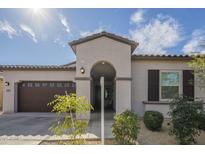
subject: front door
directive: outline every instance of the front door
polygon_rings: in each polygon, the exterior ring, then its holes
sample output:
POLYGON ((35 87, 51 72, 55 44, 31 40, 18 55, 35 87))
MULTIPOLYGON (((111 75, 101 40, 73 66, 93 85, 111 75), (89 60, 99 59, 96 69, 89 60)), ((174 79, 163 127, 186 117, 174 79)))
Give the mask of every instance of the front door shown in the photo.
POLYGON ((105 87, 105 96, 104 94, 105 98, 105 102, 104 106, 105 104, 105 109, 108 110, 113 110, 113 104, 114 100, 112 99, 114 99, 113 94, 113 86, 108 86, 110 85, 106 86, 105 87))
MULTIPOLYGON (((105 95, 104 93, 105 98, 104 105, 105 105, 105 109, 106 111, 111 110, 113 110, 113 104, 114 100, 112 99, 114 99, 113 94, 113 86, 105 85, 105 95)), ((94 109, 96 111, 100 111, 101 109, 101 87, 98 85, 96 85, 95 88, 95 94, 94 98, 95 96, 94 109)))
POLYGON ((96 85, 95 88, 95 96, 93 97, 95 97, 94 101, 95 99, 94 106, 94 110, 96 111, 100 111, 101 107, 101 89, 99 85, 96 85))

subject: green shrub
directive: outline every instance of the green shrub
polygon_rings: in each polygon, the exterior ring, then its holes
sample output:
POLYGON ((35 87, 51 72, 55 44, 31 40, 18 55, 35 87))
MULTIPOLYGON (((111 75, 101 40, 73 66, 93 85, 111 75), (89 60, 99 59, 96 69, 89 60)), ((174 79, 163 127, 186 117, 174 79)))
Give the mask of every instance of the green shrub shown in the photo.
POLYGON ((150 130, 155 131, 159 131, 161 129, 164 118, 162 114, 163 113, 161 113, 157 111, 146 111, 144 115, 143 121, 146 127, 150 130))
POLYGON ((120 144, 136 144, 138 132, 139 132, 139 123, 138 116, 134 113, 128 110, 124 112, 115 116, 114 119, 114 123, 112 127, 112 132, 115 137, 116 141, 120 144))
POLYGON ((205 113, 204 112, 200 114, 199 113, 198 124, 198 128, 201 130, 205 131, 205 113))
POLYGON ((171 120, 170 135, 175 135, 176 138, 180 145, 181 144, 187 144, 196 143, 196 141, 195 137, 199 135, 200 133, 198 124, 199 114, 202 113, 203 109, 203 107, 201 101, 190 101, 191 99, 185 96, 181 96, 174 98, 170 103, 170 110, 169 115, 171 116, 171 120))

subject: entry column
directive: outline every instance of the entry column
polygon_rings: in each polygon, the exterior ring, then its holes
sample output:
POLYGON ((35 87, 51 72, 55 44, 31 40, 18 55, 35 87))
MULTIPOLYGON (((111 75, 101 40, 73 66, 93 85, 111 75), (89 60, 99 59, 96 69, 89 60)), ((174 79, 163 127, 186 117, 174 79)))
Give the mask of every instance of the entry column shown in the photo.
POLYGON ((124 112, 126 110, 131 110, 131 78, 127 77, 129 78, 124 77, 122 78, 117 77, 119 78, 116 78, 116 113, 118 114, 124 112))
MULTIPOLYGON (((90 100, 90 78, 88 77, 77 77, 75 78, 76 82, 76 95, 79 96, 85 96, 88 101, 88 103, 92 102, 90 100)), ((82 119, 90 119, 90 113, 83 115, 79 115, 79 118, 82 119)))

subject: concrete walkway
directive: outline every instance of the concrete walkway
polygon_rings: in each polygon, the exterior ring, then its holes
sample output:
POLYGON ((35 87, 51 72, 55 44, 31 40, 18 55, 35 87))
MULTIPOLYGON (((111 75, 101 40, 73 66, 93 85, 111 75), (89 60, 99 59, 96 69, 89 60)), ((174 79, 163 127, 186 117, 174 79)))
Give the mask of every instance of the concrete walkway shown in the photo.
MULTIPOLYGON (((53 113, 15 113, 13 114, 6 114, 0 115, 0 144, 38 144, 43 140, 51 140, 68 139, 68 137, 64 135, 65 136, 55 136, 48 130, 52 123, 55 119, 55 114, 53 113)), ((95 114, 91 114, 91 119, 89 123, 88 133, 84 135, 87 138, 93 138, 95 139, 100 137, 101 126, 100 123, 100 114, 98 113, 93 113, 95 114)), ((108 113, 105 117, 105 137, 108 138, 112 138, 111 128, 113 123, 112 119, 113 115, 112 113, 108 113)))

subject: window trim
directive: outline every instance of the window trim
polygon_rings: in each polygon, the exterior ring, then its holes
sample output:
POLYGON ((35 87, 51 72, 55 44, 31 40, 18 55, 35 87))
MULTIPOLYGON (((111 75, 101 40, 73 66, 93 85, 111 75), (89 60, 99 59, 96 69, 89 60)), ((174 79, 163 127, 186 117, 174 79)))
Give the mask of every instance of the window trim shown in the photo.
POLYGON ((163 99, 161 93, 162 92, 161 87, 161 73, 165 73, 163 72, 168 73, 173 73, 171 72, 175 73, 179 73, 179 94, 180 96, 183 92, 183 84, 182 86, 183 82, 182 75, 182 71, 180 70, 160 70, 159 73, 160 73, 159 76, 159 100, 162 101, 171 101, 171 99, 163 99))

